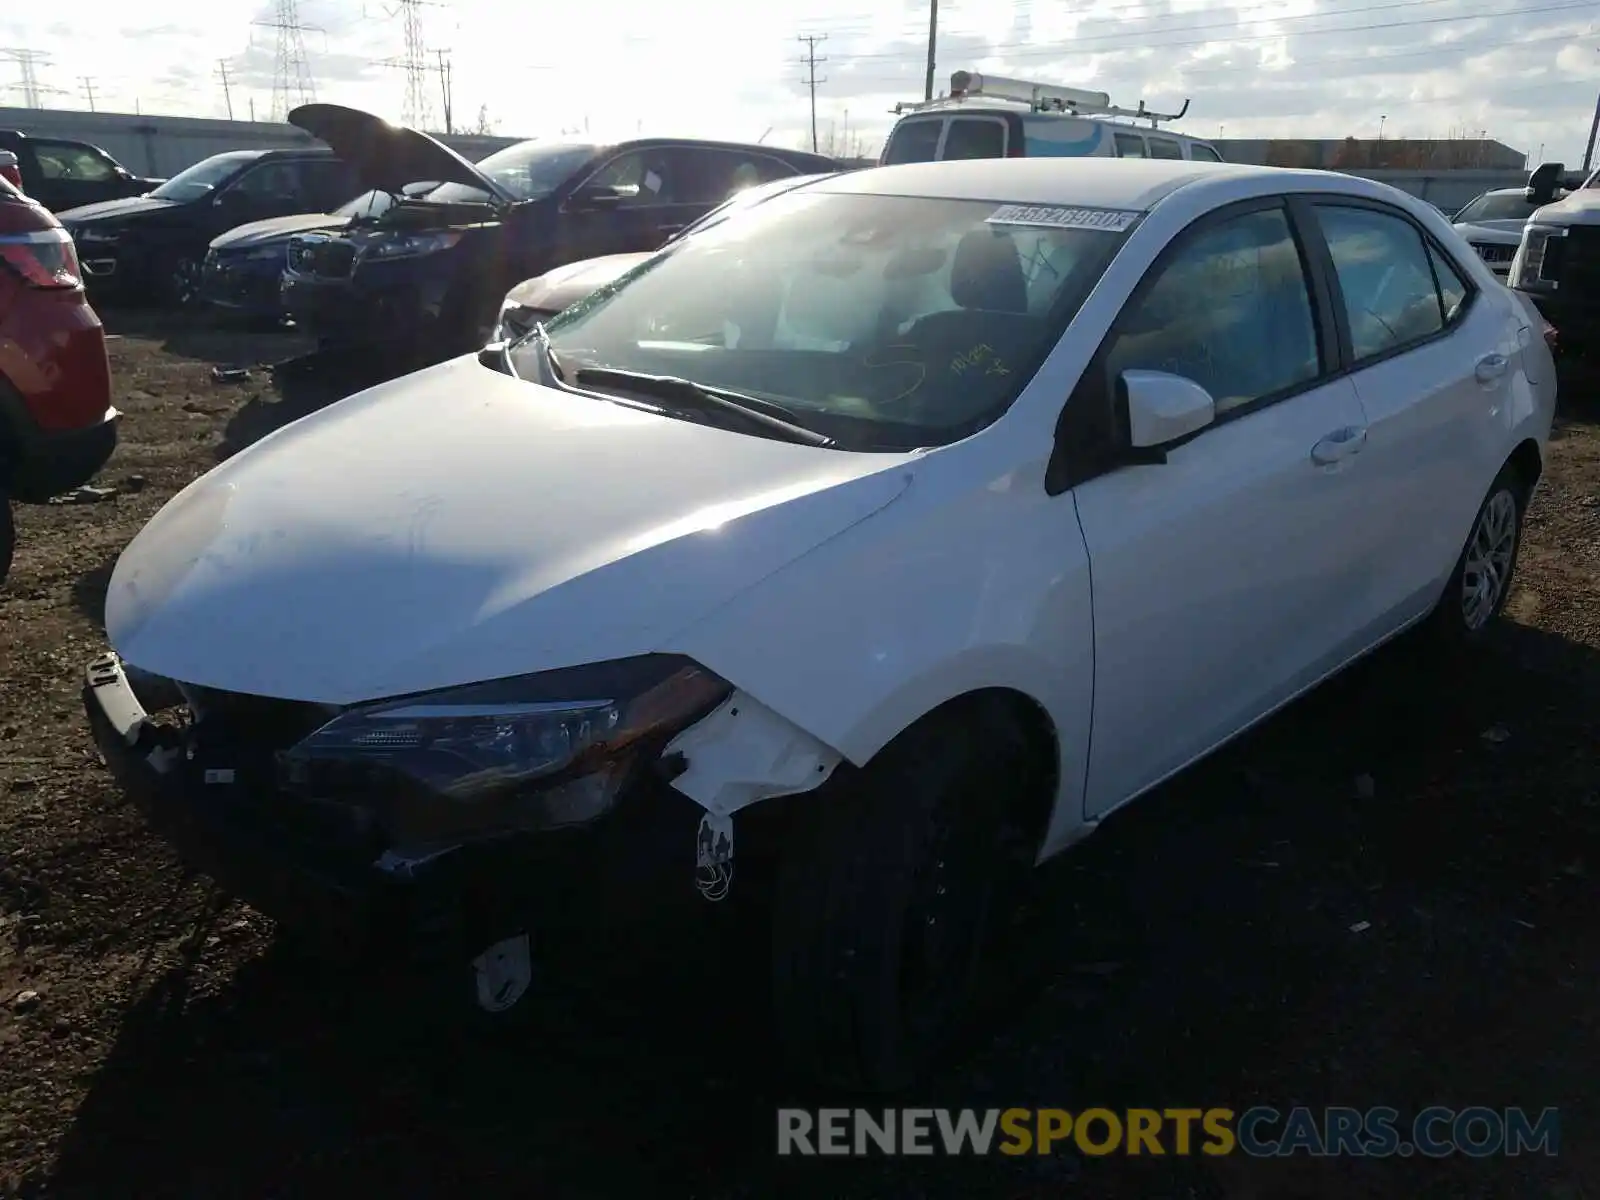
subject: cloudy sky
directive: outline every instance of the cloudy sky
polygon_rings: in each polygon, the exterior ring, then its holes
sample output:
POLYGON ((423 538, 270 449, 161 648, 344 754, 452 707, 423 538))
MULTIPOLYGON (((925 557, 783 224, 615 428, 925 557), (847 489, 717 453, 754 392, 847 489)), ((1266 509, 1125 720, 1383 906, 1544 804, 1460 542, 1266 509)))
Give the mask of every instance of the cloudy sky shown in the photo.
MULTIPOLYGON (((1159 109, 1193 101, 1181 131, 1201 136, 1376 136, 1439 137, 1482 130, 1536 157, 1580 162, 1600 82, 1600 0, 1283 0, 1230 4, 1214 0, 942 0, 935 88, 961 68, 1107 90, 1121 104, 1143 98, 1159 109)), ((762 5, 693 0, 658 6, 627 0, 520 6, 513 0, 454 0, 418 9, 426 46, 449 52, 456 124, 473 124, 484 109, 499 134, 549 137, 586 128, 596 137, 653 133, 809 142, 804 35, 816 36, 818 122, 836 152, 876 152, 894 101, 922 96, 928 20, 927 0, 892 0, 874 10, 862 0, 768 0, 762 5)), ((98 109, 225 117, 221 64, 226 62, 235 116, 266 116, 274 100, 274 0, 77 0, 69 27, 44 3, 6 4, 0 25, 0 106, 21 104, 19 48, 37 53, 34 71, 46 107, 87 108, 87 77, 98 109)), ((398 0, 298 0, 315 96, 401 118, 406 74, 391 64, 405 46, 398 0)), ((439 74, 428 75, 432 127, 442 128, 439 74)))

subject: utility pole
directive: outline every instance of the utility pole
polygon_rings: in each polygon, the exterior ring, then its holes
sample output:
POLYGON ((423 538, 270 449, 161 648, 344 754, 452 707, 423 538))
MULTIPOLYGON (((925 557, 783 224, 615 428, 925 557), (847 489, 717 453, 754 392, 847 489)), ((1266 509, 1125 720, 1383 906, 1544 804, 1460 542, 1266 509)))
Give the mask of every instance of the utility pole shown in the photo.
POLYGON ((253 96, 248 97, 248 104, 249 118, 251 123, 255 123, 256 119, 253 96))
POLYGON ((819 80, 816 74, 817 64, 827 62, 826 58, 817 58, 816 53, 817 42, 826 41, 827 35, 801 35, 796 39, 807 44, 806 61, 808 68, 808 85, 810 97, 811 137, 813 153, 818 152, 818 140, 816 114, 816 90, 818 83, 826 82, 826 76, 819 80))
POLYGON ((224 92, 226 107, 229 121, 234 120, 234 112, 231 100, 231 82, 229 76, 228 59, 218 59, 218 67, 224 92))
POLYGON ((1597 98, 1596 108, 1589 135, 1583 163, 1583 173, 1586 177, 1590 172, 1596 140, 1597 130, 1600 130, 1600 98, 1597 98))
POLYGON ((934 78, 936 66, 936 52, 938 0, 930 0, 930 13, 925 86, 925 101, 932 101, 934 94, 934 78))
POLYGON ((97 112, 96 108, 94 93, 94 81, 92 76, 82 76, 80 80, 88 102, 90 113, 97 112))
POLYGON ((446 49, 435 50, 438 61, 443 109, 443 115, 446 134, 453 134, 452 103, 452 65, 448 57, 450 51, 446 49))

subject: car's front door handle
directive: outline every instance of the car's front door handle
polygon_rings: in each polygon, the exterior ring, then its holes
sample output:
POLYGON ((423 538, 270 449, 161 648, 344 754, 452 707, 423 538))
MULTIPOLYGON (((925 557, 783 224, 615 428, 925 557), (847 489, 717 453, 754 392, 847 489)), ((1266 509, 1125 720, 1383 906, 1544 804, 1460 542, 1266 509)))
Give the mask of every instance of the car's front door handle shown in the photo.
POLYGON ((1475 375, 1478 381, 1486 383, 1499 378, 1507 371, 1509 361, 1506 355, 1497 352, 1485 355, 1477 360, 1475 368, 1475 375))
POLYGON ((1311 459, 1318 465, 1331 465, 1354 455, 1364 448, 1367 438, 1366 427, 1348 426, 1331 433, 1314 445, 1311 451, 1311 459))

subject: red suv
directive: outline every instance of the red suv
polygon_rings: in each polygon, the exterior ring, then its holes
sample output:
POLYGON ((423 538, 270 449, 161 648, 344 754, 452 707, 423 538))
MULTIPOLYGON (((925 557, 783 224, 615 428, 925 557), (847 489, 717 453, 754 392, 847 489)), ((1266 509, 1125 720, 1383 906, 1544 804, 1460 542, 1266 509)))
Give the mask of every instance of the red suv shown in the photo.
POLYGON ((7 575, 15 544, 10 502, 38 503, 88 482, 108 460, 116 445, 118 412, 112 407, 110 372, 102 324, 86 299, 74 243, 57 219, 0 176, 0 581, 7 575))

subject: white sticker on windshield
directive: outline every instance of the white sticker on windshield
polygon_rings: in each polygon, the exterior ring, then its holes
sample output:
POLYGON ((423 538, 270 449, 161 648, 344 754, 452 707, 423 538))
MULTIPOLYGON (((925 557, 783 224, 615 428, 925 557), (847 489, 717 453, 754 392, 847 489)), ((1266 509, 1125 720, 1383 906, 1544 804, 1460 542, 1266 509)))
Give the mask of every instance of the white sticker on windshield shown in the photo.
POLYGON ((1003 205, 985 220, 990 224, 1089 229, 1120 233, 1128 229, 1141 215, 1135 211, 1044 205, 1003 205))

